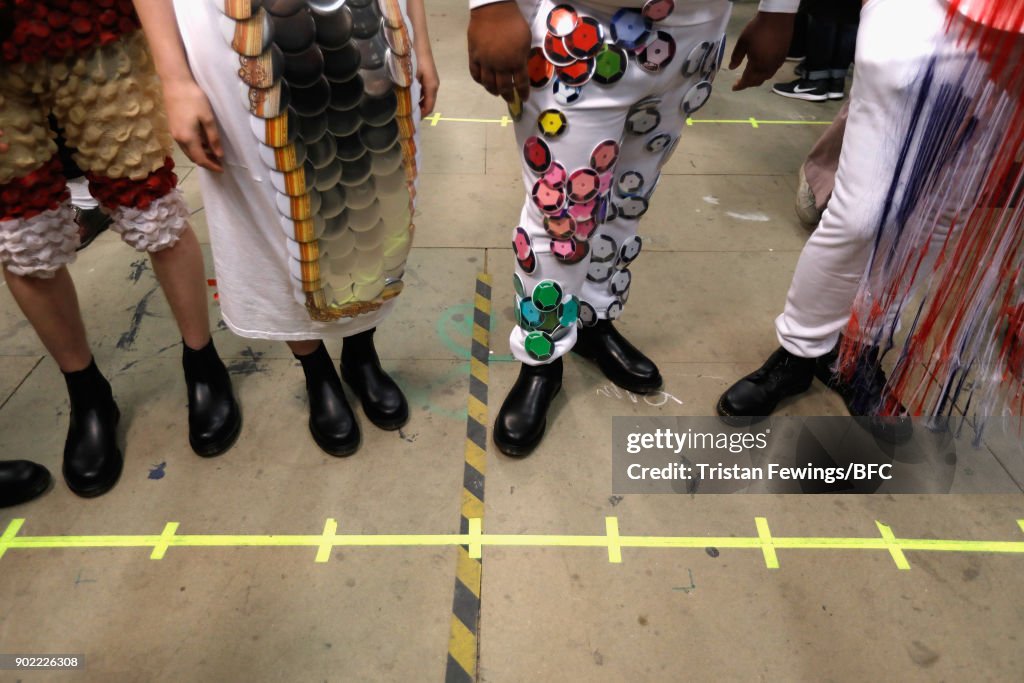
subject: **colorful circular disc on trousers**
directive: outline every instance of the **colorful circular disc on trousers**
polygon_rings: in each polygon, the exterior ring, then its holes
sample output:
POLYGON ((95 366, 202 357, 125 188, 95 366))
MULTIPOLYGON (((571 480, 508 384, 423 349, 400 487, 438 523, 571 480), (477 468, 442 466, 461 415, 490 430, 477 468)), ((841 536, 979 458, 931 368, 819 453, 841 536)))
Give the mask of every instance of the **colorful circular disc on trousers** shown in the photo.
POLYGON ((554 79, 552 87, 553 94, 556 101, 563 106, 570 106, 578 102, 582 97, 583 90, 582 87, 569 85, 558 79, 554 79))
POLYGON ((542 112, 538 118, 538 126, 540 131, 545 137, 552 138, 556 138, 562 135, 566 131, 568 122, 564 114, 557 110, 549 109, 542 112))
POLYGON ((553 162, 548 169, 542 175, 542 180, 552 187, 562 189, 566 183, 567 177, 567 173, 563 165, 557 162, 553 162))
MULTIPOLYGON (((518 298, 525 297, 525 287, 521 277, 517 273, 513 273, 513 282, 514 290, 518 298)), ((519 309, 519 301, 517 300, 516 308, 519 309)))
POLYGON ((586 250, 586 243, 577 241, 572 239, 566 240, 551 240, 550 245, 550 251, 553 256, 560 261, 567 263, 578 263, 585 256, 586 250))
POLYGON ((642 10, 642 15, 653 22, 662 21, 672 14, 675 8, 675 4, 674 0, 648 0, 642 10))
POLYGON ((643 135, 652 131, 661 123, 661 116, 657 109, 652 106, 644 106, 633 110, 627 115, 626 128, 630 133, 638 135, 643 135))
POLYGON ((547 233, 554 238, 560 240, 566 240, 571 238, 576 234, 577 226, 576 222, 570 215, 564 214, 556 216, 546 216, 544 219, 544 227, 547 233))
POLYGON ((539 88, 545 86, 551 79, 554 74, 554 66, 546 57, 542 49, 538 48, 533 48, 530 53, 527 66, 529 79, 532 87, 539 88))
POLYGON ((524 158, 527 165, 534 173, 541 174, 547 171, 552 163, 552 155, 548 146, 541 138, 532 135, 524 144, 524 158))
MULTIPOLYGON (((612 275, 615 270, 612 262, 601 262, 593 260, 593 255, 592 255, 590 265, 589 263, 586 277, 590 282, 601 283, 606 282, 612 275)), ((593 254, 595 247, 591 247, 591 253, 593 254)))
POLYGON ((725 47, 725 39, 721 40, 712 49, 707 59, 704 60, 701 67, 701 73, 704 78, 709 81, 713 80, 721 65, 724 59, 725 47))
POLYGON ((573 217, 578 223, 584 221, 592 219, 596 208, 597 200, 590 200, 592 201, 577 203, 571 203, 568 209, 569 215, 573 217))
POLYGON ((674 58, 676 51, 676 44, 674 39, 668 32, 658 31, 656 35, 637 55, 638 64, 645 70, 652 73, 658 73, 668 66, 674 58))
POLYGON ((598 317, 596 312, 592 305, 580 300, 578 317, 582 325, 589 327, 593 326, 598 322, 598 317))
POLYGON ((645 182, 643 177, 638 171, 625 171, 619 178, 616 188, 617 193, 622 196, 638 193, 643 187, 645 182))
POLYGON ((590 156, 590 167, 599 173, 603 173, 613 168, 618 159, 620 148, 619 144, 613 140, 606 140, 597 144, 590 156))
POLYGON ((642 217, 646 212, 648 208, 648 200, 643 197, 635 195, 631 195, 622 198, 618 203, 618 215, 628 219, 636 219, 642 217))
POLYGON ((680 109, 684 115, 689 116, 696 112, 704 106, 708 100, 712 91, 712 87, 710 83, 706 81, 702 81, 691 87, 683 98, 680 105, 680 109))
POLYGON ((612 205, 607 194, 602 194, 602 196, 598 198, 594 216, 594 220, 598 223, 605 223, 609 218, 609 210, 612 205))
POLYGON ((623 270, 619 270, 611 276, 611 282, 607 284, 609 289, 613 295, 617 296, 630 289, 630 285, 633 281, 633 273, 624 268, 623 270))
POLYGON ((619 250, 616 262, 616 268, 624 268, 633 262, 639 255, 642 248, 642 240, 639 236, 635 235, 624 240, 619 250))
POLYGON ((588 220, 582 221, 576 223, 576 239, 583 241, 589 240, 595 231, 599 223, 594 219, 592 218, 588 220))
POLYGON ((578 87, 582 86, 589 82, 593 76, 596 67, 596 63, 594 59, 582 59, 569 65, 556 67, 555 70, 556 75, 559 80, 569 86, 578 87))
POLYGON ((523 298, 519 304, 519 310, 521 326, 527 329, 535 329, 541 322, 543 318, 542 312, 535 306, 532 300, 528 298, 523 298))
POLYGON ((683 65, 682 72, 683 76, 690 76, 695 74, 700 70, 703 63, 710 53, 713 47, 713 42, 704 41, 693 48, 683 65))
POLYGON ((591 259, 592 263, 609 263, 613 261, 617 254, 618 248, 613 238, 607 235, 602 235, 593 241, 591 249, 591 259))
POLYGON ((551 186, 542 179, 535 183, 531 193, 535 204, 544 214, 556 214, 562 211, 565 204, 566 195, 564 189, 551 186))
POLYGON ((628 67, 628 57, 624 49, 612 43, 605 43, 595 58, 596 66, 593 78, 597 82, 603 85, 609 85, 621 80, 628 67))
POLYGON ((544 332, 533 331, 528 334, 524 341, 524 347, 529 356, 535 360, 540 361, 545 361, 551 358, 553 354, 555 346, 554 341, 548 333, 544 332))
POLYGON ((672 142, 672 136, 666 133, 662 133, 654 136, 645 143, 645 148, 648 152, 655 153, 663 152, 672 142))
POLYGON ((611 189, 614 179, 614 174, 612 171, 608 171, 599 175, 599 195, 606 195, 611 189))
POLYGON ((562 38, 549 34, 545 36, 543 44, 543 51, 549 62, 557 66, 563 66, 571 64, 576 61, 576 57, 570 54, 562 38))
POLYGON ((564 38, 565 46, 570 54, 578 59, 586 59, 595 57, 602 47, 604 40, 604 30, 600 22, 590 17, 583 17, 569 35, 564 38))
POLYGON ((537 328, 540 331, 552 334, 560 327, 559 317, 557 311, 550 311, 544 313, 541 321, 537 328))
POLYGON ((613 15, 610 26, 611 39, 621 47, 628 50, 632 50, 645 43, 649 37, 652 26, 650 20, 634 9, 621 9, 613 15))
POLYGON ((615 301, 610 304, 607 309, 607 315, 609 320, 614 320, 618 319, 621 315, 623 309, 623 305, 619 301, 615 301))
POLYGON ((528 274, 532 273, 536 267, 536 258, 532 248, 532 244, 529 236, 526 230, 521 227, 517 227, 513 239, 513 248, 515 252, 517 260, 521 268, 528 274))
POLYGON ((559 307, 558 312, 559 322, 562 327, 570 327, 575 325, 579 319, 580 307, 580 303, 576 296, 571 296, 568 301, 563 302, 559 307))
POLYGON ((555 310, 562 299, 563 295, 562 287, 556 282, 552 280, 544 280, 537 284, 532 293, 531 298, 537 309, 544 312, 555 310))
POLYGON ((568 5, 563 4, 555 7, 549 12, 546 24, 549 33, 559 37, 564 37, 570 34, 578 26, 580 19, 575 9, 568 5))
POLYGON ((600 181, 597 172, 590 168, 582 168, 575 171, 570 175, 567 186, 569 200, 575 203, 586 203, 596 198, 598 194, 600 181))

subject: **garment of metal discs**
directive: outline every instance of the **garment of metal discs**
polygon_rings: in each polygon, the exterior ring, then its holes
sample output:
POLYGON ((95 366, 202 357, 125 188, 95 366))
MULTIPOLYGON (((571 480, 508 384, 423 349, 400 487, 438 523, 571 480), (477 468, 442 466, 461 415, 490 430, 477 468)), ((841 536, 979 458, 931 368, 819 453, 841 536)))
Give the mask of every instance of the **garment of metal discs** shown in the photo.
POLYGON ((261 157, 278 193, 278 216, 267 218, 278 222, 284 232, 295 294, 314 320, 330 321, 371 312, 401 292, 405 261, 412 243, 413 186, 417 173, 411 86, 414 76, 410 35, 400 0, 210 0, 224 16, 224 37, 239 56, 240 105, 247 108, 261 157))

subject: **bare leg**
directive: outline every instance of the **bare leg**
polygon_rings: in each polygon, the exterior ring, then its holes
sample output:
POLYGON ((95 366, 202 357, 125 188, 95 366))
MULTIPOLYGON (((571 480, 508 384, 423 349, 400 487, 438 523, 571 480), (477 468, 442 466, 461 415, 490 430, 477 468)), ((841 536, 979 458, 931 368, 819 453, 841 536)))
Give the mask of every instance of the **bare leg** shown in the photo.
POLYGON ((295 356, 307 356, 317 350, 321 344, 321 340, 303 340, 301 341, 290 341, 286 342, 289 347, 295 356))
POLYGON ((50 354, 65 373, 83 370, 90 365, 92 358, 74 284, 66 267, 61 267, 51 279, 18 276, 3 268, 6 281, 17 303, 50 354))
POLYGON ((187 227, 182 233, 178 241, 173 247, 149 254, 156 275, 170 306, 185 344, 192 349, 202 349, 210 340, 210 331, 206 284, 202 253, 197 239, 191 227, 187 227))

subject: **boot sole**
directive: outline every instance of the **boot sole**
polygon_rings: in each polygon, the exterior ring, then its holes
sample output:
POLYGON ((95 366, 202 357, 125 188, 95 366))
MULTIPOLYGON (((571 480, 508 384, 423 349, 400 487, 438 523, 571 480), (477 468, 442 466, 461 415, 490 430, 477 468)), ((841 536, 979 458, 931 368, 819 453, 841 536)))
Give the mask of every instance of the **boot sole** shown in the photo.
MULTIPOLYGON (((542 441, 546 433, 547 419, 546 415, 539 435, 534 441, 529 444, 523 445, 515 445, 501 442, 496 433, 491 437, 494 443, 502 453, 508 456, 520 458, 530 455, 542 441)), ((558 388, 552 395, 551 400, 552 403, 561 391, 561 384, 558 388)))
POLYGON ((644 395, 655 392, 662 388, 664 383, 660 373, 656 384, 632 385, 623 383, 611 377, 601 369, 596 357, 577 350, 574 347, 571 352, 584 359, 593 363, 601 372, 603 376, 617 386, 633 393, 640 395, 644 395))
POLYGON ((212 458, 221 455, 229 450, 235 443, 239 437, 242 429, 242 419, 240 415, 237 423, 231 433, 223 439, 217 442, 203 446, 198 446, 190 434, 189 441, 190 447, 197 456, 204 458, 212 458))

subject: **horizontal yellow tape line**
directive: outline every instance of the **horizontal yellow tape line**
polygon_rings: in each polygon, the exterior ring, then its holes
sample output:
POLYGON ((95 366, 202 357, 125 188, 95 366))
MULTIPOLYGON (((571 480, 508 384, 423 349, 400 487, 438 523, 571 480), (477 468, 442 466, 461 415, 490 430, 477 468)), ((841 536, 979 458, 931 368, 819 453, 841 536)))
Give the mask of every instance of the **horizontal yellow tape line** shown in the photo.
MULTIPOLYGON (((877 522, 880 537, 782 537, 770 535, 765 518, 756 518, 757 536, 742 537, 682 536, 638 536, 618 535, 618 520, 614 517, 606 517, 606 535, 483 534, 480 517, 472 517, 468 534, 338 534, 336 521, 328 519, 322 534, 283 535, 177 534, 177 522, 168 523, 160 535, 18 536, 24 519, 12 520, 0 539, 0 558, 8 550, 71 548, 118 548, 139 547, 154 548, 153 559, 161 559, 168 549, 189 547, 317 547, 317 561, 325 562, 333 547, 430 547, 468 545, 470 557, 479 557, 482 546, 529 547, 588 547, 608 549, 610 561, 616 561, 618 548, 686 548, 757 549, 762 551, 769 568, 778 564, 770 559, 775 551, 786 549, 822 550, 882 550, 890 552, 899 569, 910 568, 902 552, 908 551, 1024 554, 1024 541, 1009 541, 896 538, 888 526, 877 522)), ((1024 520, 1019 523, 1024 531, 1024 520)))
MULTIPOLYGON (((755 117, 744 119, 687 119, 686 125, 703 124, 740 124, 757 128, 761 125, 830 125, 832 121, 784 120, 762 120, 755 117)), ((447 117, 436 112, 422 120, 424 124, 434 127, 440 122, 470 123, 497 124, 506 127, 513 122, 509 117, 505 116, 498 118, 481 118, 447 117)))

